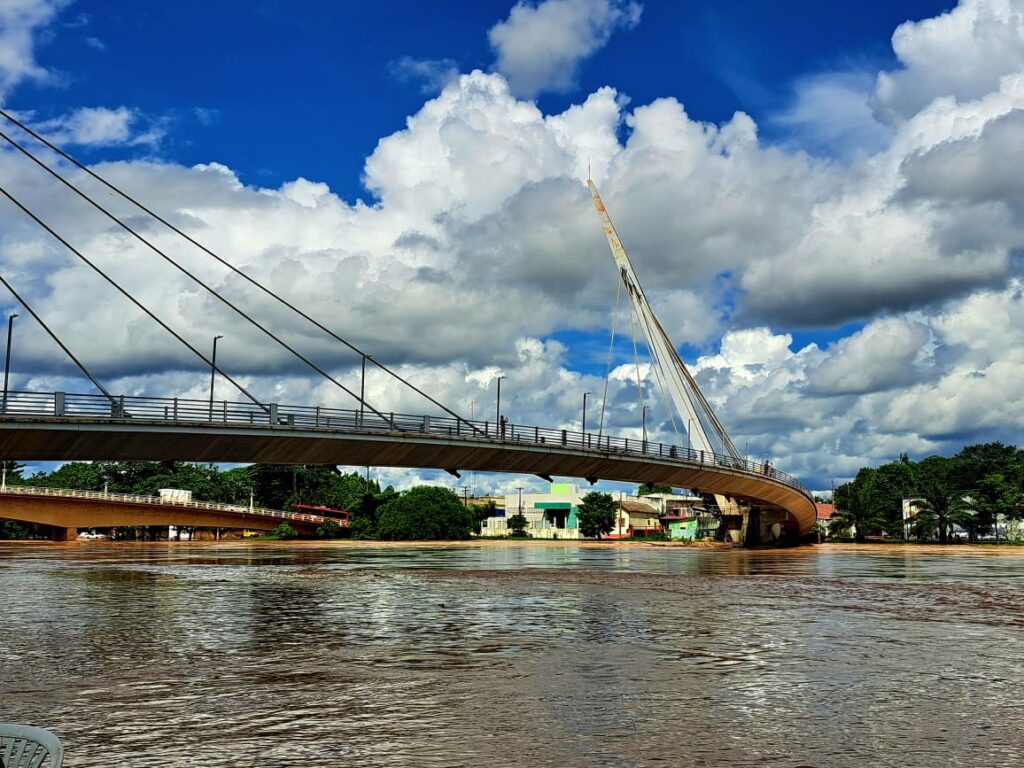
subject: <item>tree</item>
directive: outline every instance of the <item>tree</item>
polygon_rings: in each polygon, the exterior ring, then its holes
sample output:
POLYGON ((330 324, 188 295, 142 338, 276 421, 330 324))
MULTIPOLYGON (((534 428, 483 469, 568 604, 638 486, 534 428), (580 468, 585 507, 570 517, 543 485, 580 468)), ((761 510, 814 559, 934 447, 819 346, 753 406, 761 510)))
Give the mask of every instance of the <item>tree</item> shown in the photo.
POLYGON ((377 528, 378 536, 383 539, 396 540, 416 540, 461 539, 469 538, 473 529, 473 516, 457 495, 447 488, 428 486, 417 486, 385 503, 380 509, 377 528))
POLYGON ((525 531, 528 525, 528 518, 520 512, 506 519, 508 530, 517 534, 525 531))
POLYGON ((347 538, 350 532, 347 527, 343 526, 335 520, 328 518, 317 528, 316 533, 317 537, 323 539, 336 539, 347 538))
POLYGON ((637 496, 642 496, 654 494, 672 494, 672 487, 670 486, 644 482, 638 487, 637 496))
POLYGON ((915 483, 915 474, 909 462, 898 461, 882 465, 875 469, 866 480, 861 491, 861 500, 865 508, 865 515, 885 531, 891 534, 898 532, 902 533, 903 524, 902 517, 902 500, 912 494, 915 483))
POLYGON ((11 460, 0 461, 0 468, 6 471, 6 482, 9 484, 23 484, 25 481, 23 477, 24 464, 20 462, 11 460))
POLYGON ((582 535, 589 538, 598 538, 614 530, 618 507, 611 494, 596 492, 590 492, 583 497, 579 506, 577 515, 579 528, 582 535))
POLYGON ((889 524, 889 518, 881 511, 885 508, 870 497, 869 488, 872 483, 875 469, 865 468, 859 471, 857 476, 853 482, 843 484, 835 489, 834 500, 835 506, 829 529, 833 534, 853 528, 856 543, 864 543, 868 534, 880 531, 889 524))
POLYGON ((940 483, 932 483, 924 493, 922 506, 913 518, 913 527, 916 534, 923 538, 937 532, 940 544, 948 544, 948 535, 954 524, 970 531, 974 522, 974 512, 960 490, 951 490, 947 485, 940 483))
POLYGON ((474 520, 474 533, 480 534, 485 520, 489 518, 497 516, 497 508, 494 500, 489 500, 485 503, 468 505, 474 520))
POLYGON ((281 540, 290 540, 298 538, 298 532, 291 526, 287 523, 281 522, 271 533, 272 536, 281 540))
MULTIPOLYGON (((985 533, 995 527, 1000 516, 1005 520, 1018 519, 1024 511, 1024 490, 1015 482, 1000 472, 994 472, 984 476, 979 482, 977 489, 971 495, 977 513, 976 526, 979 533, 985 533)), ((998 528, 996 532, 998 540, 998 528)))

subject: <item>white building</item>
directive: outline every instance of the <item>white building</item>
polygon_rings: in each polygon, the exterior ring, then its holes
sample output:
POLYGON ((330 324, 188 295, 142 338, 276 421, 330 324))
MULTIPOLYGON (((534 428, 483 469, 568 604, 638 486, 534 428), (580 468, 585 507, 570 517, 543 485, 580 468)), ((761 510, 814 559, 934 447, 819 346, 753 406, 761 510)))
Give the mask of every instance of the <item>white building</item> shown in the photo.
MULTIPOLYGON (((583 492, 573 483, 552 483, 548 493, 525 493, 518 491, 505 495, 504 506, 497 516, 485 519, 481 531, 482 536, 507 536, 511 532, 507 523, 508 519, 520 513, 527 519, 526 532, 533 538, 580 539, 577 514, 582 498, 589 490, 583 492)), ((659 494, 663 499, 646 496, 639 497, 622 493, 611 493, 619 507, 614 527, 608 538, 624 538, 637 535, 645 535, 661 530, 660 517, 666 507, 672 507, 676 498, 686 503, 691 497, 671 494, 659 494)), ((692 497, 699 503, 700 497, 692 497)))

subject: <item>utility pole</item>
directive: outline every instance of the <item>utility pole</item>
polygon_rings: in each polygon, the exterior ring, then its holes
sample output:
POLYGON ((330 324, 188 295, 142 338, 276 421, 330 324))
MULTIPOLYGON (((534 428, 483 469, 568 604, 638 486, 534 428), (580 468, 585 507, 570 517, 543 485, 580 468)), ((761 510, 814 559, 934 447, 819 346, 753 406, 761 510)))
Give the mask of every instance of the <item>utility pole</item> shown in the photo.
POLYGON ((12 313, 9 317, 5 363, 2 410, 6 413, 10 367, 13 328, 14 319, 20 315, 16 313, 12 313))
POLYGON ((366 363, 368 355, 363 354, 362 357, 360 394, 359 415, 360 426, 362 424, 363 416, 364 412, 365 394, 366 363))
POLYGON ((209 420, 212 422, 215 379, 216 367, 217 345, 218 340, 223 338, 223 335, 215 335, 213 339, 211 361, 210 391, 209 398, 209 420))
POLYGON ((586 427, 587 405, 587 400, 588 396, 593 393, 587 392, 583 392, 583 407, 581 425, 581 431, 584 436, 586 435, 586 427))
POLYGON ((496 425, 500 423, 501 413, 500 403, 501 401, 501 381, 507 377, 504 375, 497 376, 496 415, 496 425))
POLYGON ((464 506, 469 507, 468 501, 468 497, 469 485, 463 485, 462 488, 464 492, 464 506))

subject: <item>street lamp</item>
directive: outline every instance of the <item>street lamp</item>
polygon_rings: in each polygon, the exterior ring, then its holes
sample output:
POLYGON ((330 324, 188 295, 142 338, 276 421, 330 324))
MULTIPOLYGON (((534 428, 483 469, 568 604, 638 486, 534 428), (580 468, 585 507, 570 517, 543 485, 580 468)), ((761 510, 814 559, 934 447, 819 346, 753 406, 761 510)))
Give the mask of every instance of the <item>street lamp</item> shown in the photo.
POLYGON ((688 451, 692 452, 692 427, 693 419, 689 417, 688 421, 687 436, 687 445, 688 451))
POLYGON ((366 365, 367 359, 372 359, 371 355, 362 354, 361 373, 360 394, 359 413, 360 425, 364 414, 365 394, 366 365))
POLYGON ((586 426, 587 404, 587 399, 591 392, 583 392, 583 403, 582 420, 581 431, 584 436, 586 433, 586 426))
POLYGON ((19 316, 17 313, 12 313, 9 318, 7 341, 5 363, 4 381, 3 390, 3 407, 2 409, 5 413, 7 403, 10 365, 13 327, 14 319, 19 316))
POLYGON ((641 410, 642 416, 642 433, 643 447, 646 452, 647 435, 646 422, 646 413, 650 406, 646 405, 643 405, 641 410))
POLYGON ((218 340, 224 338, 224 335, 216 335, 213 339, 211 361, 210 393, 209 396, 209 417, 212 422, 215 379, 216 367, 217 345, 218 340))
POLYGON ((501 415, 500 400, 501 402, 501 381, 508 377, 504 375, 497 376, 497 386, 496 409, 496 424, 499 424, 501 415))

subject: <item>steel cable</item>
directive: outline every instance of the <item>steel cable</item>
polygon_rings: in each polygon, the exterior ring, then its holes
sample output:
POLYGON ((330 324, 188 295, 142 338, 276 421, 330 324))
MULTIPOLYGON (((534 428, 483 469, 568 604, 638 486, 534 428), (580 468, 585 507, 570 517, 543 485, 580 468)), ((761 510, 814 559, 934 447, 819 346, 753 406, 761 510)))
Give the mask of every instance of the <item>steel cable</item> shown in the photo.
POLYGON ((0 116, 12 123, 60 156, 148 215, 180 236, 240 277, 342 344, 442 410, 468 426, 476 432, 483 432, 478 427, 394 371, 330 329, 301 309, 205 246, 145 205, 104 178, 5 111, 0 108, 0 116))

